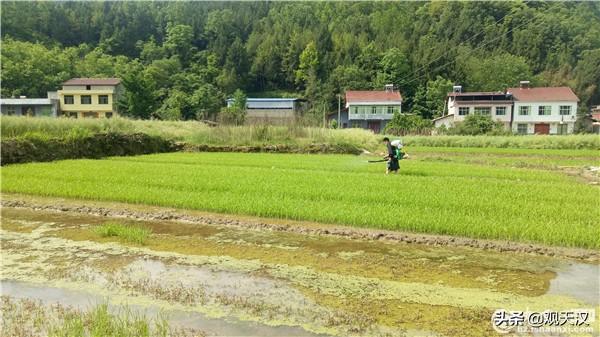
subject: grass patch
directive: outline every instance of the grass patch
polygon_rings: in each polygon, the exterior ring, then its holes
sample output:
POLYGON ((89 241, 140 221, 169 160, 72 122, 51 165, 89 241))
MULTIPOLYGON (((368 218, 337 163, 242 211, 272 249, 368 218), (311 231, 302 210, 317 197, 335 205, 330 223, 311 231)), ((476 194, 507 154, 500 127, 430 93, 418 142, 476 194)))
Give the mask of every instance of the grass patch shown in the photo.
POLYGON ((552 245, 600 248, 600 211, 597 187, 584 184, 563 174, 538 169, 497 166, 493 162, 480 164, 446 161, 402 160, 400 175, 384 177, 385 164, 367 164, 363 157, 338 155, 317 155, 214 153, 172 153, 132 157, 117 157, 101 160, 73 160, 50 163, 11 165, 2 169, 2 192, 122 202, 310 221, 396 230, 542 243, 552 245))
POLYGON ((369 131, 361 129, 346 129, 342 130, 326 129, 316 127, 251 125, 245 126, 228 126, 210 127, 200 122, 194 121, 158 121, 134 120, 123 118, 97 119, 37 118, 33 119, 10 116, 1 116, 0 122, 2 140, 14 138, 44 138, 54 137, 70 139, 88 136, 99 133, 111 133, 128 134, 141 133, 175 141, 182 141, 192 144, 240 146, 255 146, 267 144, 279 144, 303 146, 309 144, 326 144, 334 146, 352 146, 362 148, 372 149, 380 145, 381 136, 376 135, 369 131))
POLYGON ((116 237, 124 240, 130 242, 142 245, 145 244, 152 231, 149 229, 141 226, 125 225, 117 223, 106 223, 101 225, 94 228, 93 231, 98 235, 102 237, 116 237))
POLYGON ((412 136, 404 137, 404 144, 412 146, 437 147, 485 148, 511 148, 534 149, 589 149, 600 150, 600 137, 591 133, 587 135, 565 135, 561 136, 553 135, 535 135, 523 136, 519 135, 499 136, 412 136))
MULTIPOLYGON (((99 133, 115 133, 126 134, 141 133, 166 139, 201 145, 253 146, 268 144, 304 145, 317 143, 335 146, 345 146, 349 145, 370 150, 380 147, 383 135, 377 135, 367 130, 359 129, 342 129, 338 130, 313 127, 289 126, 263 126, 259 125, 210 127, 198 121, 160 121, 134 120, 123 118, 99 119, 37 118, 24 118, 16 116, 3 116, 0 118, 1 136, 2 140, 21 137, 37 137, 41 138, 56 137, 68 139, 79 138, 99 133)), ((600 139, 597 135, 535 136, 409 136, 401 137, 406 145, 412 146, 470 148, 513 148, 536 149, 581 149, 600 150, 600 139)))
POLYGON ((133 336, 146 337, 187 336, 205 336, 202 331, 187 331, 171 327, 162 313, 153 318, 147 317, 144 313, 135 311, 125 305, 115 312, 111 311, 106 303, 93 306, 86 311, 79 310, 56 303, 50 306, 46 306, 40 301, 25 299, 15 299, 3 295, 0 300, 0 308, 3 313, 2 324, 0 331, 3 336, 38 336, 61 337, 88 336, 119 337, 133 336))

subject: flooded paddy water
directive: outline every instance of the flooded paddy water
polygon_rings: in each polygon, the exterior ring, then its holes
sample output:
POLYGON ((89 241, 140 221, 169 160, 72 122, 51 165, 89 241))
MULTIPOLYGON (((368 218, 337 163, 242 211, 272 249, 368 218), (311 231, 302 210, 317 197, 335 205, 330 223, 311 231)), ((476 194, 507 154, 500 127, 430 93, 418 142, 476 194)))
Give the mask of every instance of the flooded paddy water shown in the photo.
POLYGON ((3 296, 12 300, 33 299, 46 306, 56 303, 84 310, 94 304, 105 303, 114 311, 124 306, 153 315, 164 315, 172 326, 211 336, 470 336, 496 335, 489 321, 494 309, 521 310, 562 310, 576 308, 593 308, 598 312, 600 292, 598 264, 545 256, 489 251, 472 248, 445 247, 348 239, 335 237, 175 221, 145 221, 70 213, 3 207, 2 212, 2 266, 0 278, 3 296), (144 244, 131 243, 118 237, 102 237, 94 229, 107 222, 144 227, 152 232, 144 244))

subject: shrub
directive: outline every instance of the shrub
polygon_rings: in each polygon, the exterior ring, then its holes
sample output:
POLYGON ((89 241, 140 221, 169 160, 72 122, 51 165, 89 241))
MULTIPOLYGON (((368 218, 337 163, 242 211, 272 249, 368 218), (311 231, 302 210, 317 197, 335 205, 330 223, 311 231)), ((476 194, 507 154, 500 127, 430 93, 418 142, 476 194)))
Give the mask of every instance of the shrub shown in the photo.
POLYGON ((505 133, 503 124, 500 122, 492 120, 491 116, 479 115, 467 115, 463 122, 458 122, 452 127, 448 129, 448 134, 465 135, 473 135, 496 134, 501 134, 505 133))
POLYGON ((386 125, 384 132, 389 134, 396 135, 417 134, 430 133, 433 127, 432 121, 425 119, 418 115, 402 114, 395 112, 393 117, 391 121, 386 125))

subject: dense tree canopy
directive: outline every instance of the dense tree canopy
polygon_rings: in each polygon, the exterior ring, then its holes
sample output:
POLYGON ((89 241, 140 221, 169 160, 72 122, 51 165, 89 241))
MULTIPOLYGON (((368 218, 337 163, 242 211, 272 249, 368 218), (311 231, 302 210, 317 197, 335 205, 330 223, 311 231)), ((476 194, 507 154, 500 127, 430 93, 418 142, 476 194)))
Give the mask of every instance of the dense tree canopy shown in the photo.
POLYGON ((454 84, 461 84, 467 90, 502 90, 527 78, 537 85, 570 85, 585 105, 600 104, 600 2, 256 2, 4 2, 2 7, 2 96, 24 95, 43 97, 47 90, 56 90, 62 81, 75 76, 117 76, 122 78, 129 92, 122 103, 128 113, 139 118, 215 118, 228 97, 238 89, 247 92, 276 91, 282 94, 296 92, 310 100, 315 110, 336 109, 337 95, 347 89, 380 89, 385 83, 393 83, 401 90, 406 103, 405 111, 415 110, 425 117, 441 114, 444 91, 454 84))

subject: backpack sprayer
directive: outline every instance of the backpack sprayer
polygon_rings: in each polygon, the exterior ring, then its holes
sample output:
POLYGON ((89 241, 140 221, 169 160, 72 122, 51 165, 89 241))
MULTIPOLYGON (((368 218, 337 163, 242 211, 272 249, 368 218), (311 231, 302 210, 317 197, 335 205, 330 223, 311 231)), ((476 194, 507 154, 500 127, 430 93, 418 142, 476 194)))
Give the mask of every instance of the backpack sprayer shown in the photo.
MULTIPOLYGON (((394 147, 398 160, 404 159, 405 155, 401 150, 403 146, 402 141, 399 139, 392 141, 389 143, 394 147)), ((387 159, 382 159, 380 160, 369 160, 366 162, 371 163, 386 162, 389 160, 387 159)))

